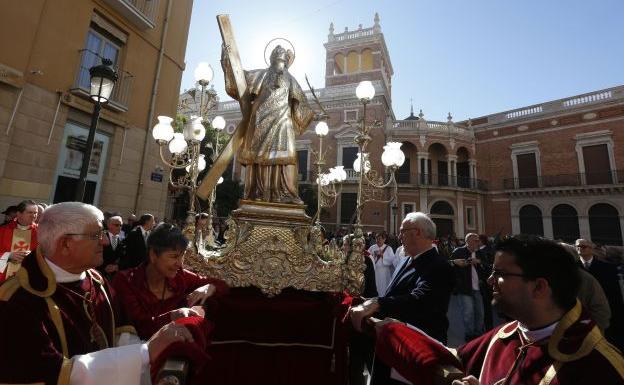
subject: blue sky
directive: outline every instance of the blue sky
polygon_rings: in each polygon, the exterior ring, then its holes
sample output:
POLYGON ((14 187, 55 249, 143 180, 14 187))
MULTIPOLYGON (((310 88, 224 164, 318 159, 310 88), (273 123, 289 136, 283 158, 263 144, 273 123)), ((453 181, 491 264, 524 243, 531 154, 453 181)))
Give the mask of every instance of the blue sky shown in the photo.
POLYGON ((445 120, 449 111, 456 121, 624 84, 624 0, 411 0, 345 0, 287 1, 195 0, 186 55, 186 70, 183 75, 182 90, 194 87, 193 71, 199 62, 208 61, 215 70, 214 86, 223 100, 229 100, 223 90, 223 80, 220 64, 221 39, 215 15, 229 13, 244 69, 265 68, 263 53, 266 43, 274 37, 284 37, 292 41, 296 50, 296 61, 290 69, 305 89, 304 73, 308 75, 313 86, 324 88, 325 52, 323 45, 326 41, 330 22, 334 22, 336 33, 356 29, 361 22, 364 28, 372 26, 375 12, 379 13, 383 32, 394 69, 392 97, 395 115, 399 119, 408 117, 412 98, 415 111, 421 108, 428 120, 445 120))

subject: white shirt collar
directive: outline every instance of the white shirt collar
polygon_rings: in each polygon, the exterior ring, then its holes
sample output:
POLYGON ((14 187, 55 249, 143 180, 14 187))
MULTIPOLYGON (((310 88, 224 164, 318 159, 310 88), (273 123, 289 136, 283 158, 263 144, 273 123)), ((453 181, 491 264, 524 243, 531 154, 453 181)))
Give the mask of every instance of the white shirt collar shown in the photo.
POLYGON ((70 273, 63 269, 58 266, 49 260, 50 259, 45 258, 45 260, 54 274, 55 278, 58 283, 65 283, 78 281, 86 278, 86 271, 79 274, 70 273))
POLYGON ((594 257, 592 256, 590 259, 586 260, 581 257, 581 262, 584 264, 582 265, 586 265, 589 264, 590 266, 593 261, 594 257))
POLYGON ((518 322, 518 329, 526 342, 531 343, 539 341, 551 336, 559 322, 558 321, 541 329, 531 330, 520 322, 518 322))

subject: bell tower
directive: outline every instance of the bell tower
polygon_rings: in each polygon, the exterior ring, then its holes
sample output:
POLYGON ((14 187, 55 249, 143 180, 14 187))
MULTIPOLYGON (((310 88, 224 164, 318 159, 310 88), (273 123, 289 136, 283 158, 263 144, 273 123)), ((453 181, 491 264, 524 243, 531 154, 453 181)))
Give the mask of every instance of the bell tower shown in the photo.
POLYGON ((333 22, 330 25, 328 39, 324 45, 326 49, 326 69, 325 82, 326 88, 343 85, 356 84, 363 80, 378 81, 390 102, 391 96, 391 84, 393 71, 388 51, 381 28, 379 15, 375 13, 373 27, 363 28, 361 23, 357 30, 349 31, 347 26, 342 33, 335 33, 333 22))

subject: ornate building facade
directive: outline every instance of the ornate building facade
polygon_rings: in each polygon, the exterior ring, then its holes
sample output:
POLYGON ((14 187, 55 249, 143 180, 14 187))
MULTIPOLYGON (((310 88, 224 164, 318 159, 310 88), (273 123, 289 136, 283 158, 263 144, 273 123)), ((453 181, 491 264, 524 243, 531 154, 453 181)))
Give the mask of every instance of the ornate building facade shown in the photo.
MULTIPOLYGON (((369 123, 377 120, 382 125, 374 130, 369 148, 372 166, 382 176, 385 172, 380 160, 383 145, 389 141, 400 141, 407 160, 397 173, 398 199, 394 204, 370 202, 365 205, 363 224, 367 230, 397 232, 403 214, 416 210, 429 213, 437 224, 439 236, 454 235, 462 238, 468 231, 488 234, 528 232, 569 241, 581 236, 615 244, 622 243, 624 196, 624 160, 617 150, 624 140, 624 86, 476 118, 470 121, 454 122, 450 113, 446 121, 430 121, 420 112, 401 120, 394 116, 391 97, 393 69, 379 21, 376 14, 373 27, 335 33, 332 23, 326 44, 325 87, 316 91, 329 116, 329 133, 324 140, 324 146, 328 146, 327 165, 343 165, 348 175, 335 205, 321 215, 322 223, 329 229, 350 226, 356 204, 357 178, 352 166, 359 150, 353 140, 362 121, 363 106, 355 96, 355 88, 361 80, 372 80, 377 94, 367 107, 365 120, 369 123)), ((313 152, 318 149, 318 139, 312 126, 297 141, 301 186, 317 187, 313 152)), ((221 115, 229 122, 226 129, 231 134, 240 120, 238 102, 222 102, 210 116, 221 115)), ((240 178, 244 170, 234 161, 234 178, 240 178)), ((383 195, 387 200, 393 193, 389 187, 383 195)))
POLYGON ((120 212, 124 214, 150 212, 162 219, 164 212, 167 181, 162 169, 157 146, 151 135, 151 129, 158 115, 173 115, 176 111, 192 8, 192 0, 129 0, 51 1, 46 0, 6 2, 0 14, 0 121, 0 208, 27 199, 49 203, 73 200, 94 105, 89 98, 90 83, 89 68, 100 63, 102 58, 110 59, 119 75, 109 102, 102 108, 87 180, 86 200, 105 210, 120 212))

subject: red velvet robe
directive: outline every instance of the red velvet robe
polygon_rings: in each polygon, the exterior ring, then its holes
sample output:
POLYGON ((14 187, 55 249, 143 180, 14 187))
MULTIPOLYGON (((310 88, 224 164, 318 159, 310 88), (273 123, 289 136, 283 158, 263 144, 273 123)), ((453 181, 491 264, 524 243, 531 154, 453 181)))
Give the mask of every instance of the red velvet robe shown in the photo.
MULTIPOLYGON (((4 253, 13 251, 17 249, 35 251, 38 245, 37 236, 37 224, 35 223, 31 224, 29 227, 31 231, 31 239, 30 244, 24 245, 13 245, 13 232, 17 227, 17 221, 16 219, 4 225, 0 226, 0 256, 4 253)), ((5 271, 0 271, 0 283, 4 282, 6 278, 5 271)))
POLYGON ((135 327, 140 338, 147 341, 151 336, 163 326, 171 321, 170 311, 183 307, 188 307, 185 297, 199 287, 208 284, 214 284, 217 290, 214 296, 208 300, 212 300, 228 292, 228 285, 222 280, 200 276, 184 269, 180 270, 174 278, 165 282, 174 293, 171 297, 162 301, 150 291, 147 285, 145 268, 147 266, 143 264, 137 267, 117 273, 113 282, 113 286, 123 308, 135 327))
MULTIPOLYGON (((457 352, 466 372, 480 379, 482 385, 504 384, 509 385, 539 384, 544 379, 551 376, 550 385, 587 385, 606 384, 613 385, 624 384, 624 359, 620 353, 606 341, 595 324, 578 304, 560 320, 552 336, 541 341, 523 347, 516 321, 491 331, 459 348, 457 352), (499 382, 506 378, 507 382, 499 382)), ((412 366, 420 363, 416 361, 422 353, 419 348, 401 341, 420 338, 418 332, 396 323, 384 326, 377 337, 377 354, 387 364, 395 368, 404 376, 415 384, 419 384, 419 376, 412 366)))
POLYGON ((110 301, 111 295, 106 283, 95 270, 88 270, 86 279, 77 282, 57 284, 53 273, 43 258, 35 252, 24 259, 20 270, 0 287, 0 383, 26 383, 43 382, 47 384, 68 384, 72 356, 90 353, 102 348, 92 340, 90 332, 92 325, 83 300, 80 296, 90 292, 93 299, 93 311, 108 346, 113 347, 116 334, 125 331, 135 331, 130 327, 117 327, 119 318, 115 317, 116 311, 110 301))

